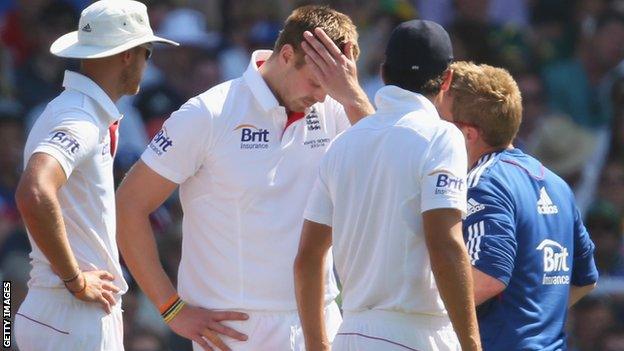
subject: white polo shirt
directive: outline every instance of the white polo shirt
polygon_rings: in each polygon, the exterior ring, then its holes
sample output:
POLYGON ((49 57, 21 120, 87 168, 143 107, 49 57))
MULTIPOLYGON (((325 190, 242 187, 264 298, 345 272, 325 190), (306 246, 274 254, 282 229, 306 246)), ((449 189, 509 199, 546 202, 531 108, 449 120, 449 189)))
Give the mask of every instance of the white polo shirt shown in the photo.
POLYGON ((455 126, 440 119, 435 108, 426 97, 392 86, 385 86, 376 93, 377 113, 363 119, 336 139, 321 162, 320 171, 305 212, 306 219, 332 227, 334 257, 338 275, 342 283, 343 311, 352 312, 374 309, 445 316, 446 312, 436 286, 425 241, 421 214, 426 211, 441 208, 455 208, 466 212, 466 178, 467 158, 463 136, 455 126))
MULTIPOLYGON (((84 75, 66 70, 63 85, 66 89, 57 97, 49 103, 30 131, 24 151, 25 166, 33 153, 45 153, 55 158, 62 167, 67 178, 66 184, 59 190, 58 195, 68 238, 71 248, 82 270, 107 270, 115 276, 114 284, 120 288, 122 293, 127 290, 127 285, 123 278, 116 241, 116 226, 113 169, 114 148, 117 144, 117 133, 110 130, 111 125, 119 121, 121 116, 116 106, 106 93, 93 81, 84 75)), ((33 249, 30 255, 32 267, 29 287, 62 287, 63 283, 57 275, 52 272, 49 262, 29 234, 30 243, 33 249)))
MULTIPOLYGON (((294 258, 298 248, 304 208, 315 178, 319 162, 331 140, 350 125, 342 106, 329 97, 305 111, 305 117, 286 127, 287 117, 285 108, 280 105, 258 71, 256 62, 267 60, 272 51, 255 51, 248 68, 241 78, 225 82, 190 100, 170 117, 142 155, 142 160, 158 174, 180 185, 179 195, 184 213, 182 255, 178 276, 179 295, 189 303, 209 308, 284 311, 296 310, 293 273, 294 258)), ((330 256, 327 263, 327 301, 333 300, 337 293, 330 256)))

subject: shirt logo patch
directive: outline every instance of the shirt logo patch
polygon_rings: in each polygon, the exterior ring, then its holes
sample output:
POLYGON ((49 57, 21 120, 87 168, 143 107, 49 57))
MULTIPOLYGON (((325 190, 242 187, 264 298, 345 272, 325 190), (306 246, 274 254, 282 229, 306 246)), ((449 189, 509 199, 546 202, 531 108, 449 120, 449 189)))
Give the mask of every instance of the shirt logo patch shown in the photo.
POLYGON ((482 204, 478 202, 472 198, 469 198, 467 202, 467 216, 469 216, 485 209, 485 205, 482 204))
POLYGON ((452 193, 457 193, 462 191, 464 187, 464 179, 458 178, 451 175, 444 173, 440 173, 437 178, 435 192, 433 192, 437 195, 446 195, 452 193))
POLYGON ((269 145, 269 131, 266 129, 262 129, 250 124, 242 124, 238 126, 232 131, 241 130, 241 149, 268 149, 269 145))
POLYGON ((312 108, 312 109, 309 114, 305 117, 307 129, 309 131, 321 130, 321 125, 315 108, 312 108))
POLYGON ((540 190, 540 194, 539 199, 537 202, 537 210, 539 214, 547 215, 552 214, 558 214, 558 207, 554 204, 549 196, 543 186, 540 190))
POLYGON ((59 146, 63 150, 72 155, 76 153, 80 149, 80 145, 78 141, 70 134, 66 131, 60 130, 51 131, 48 141, 53 144, 59 146))
POLYGON ((570 280, 569 274, 565 274, 564 272, 569 272, 568 262, 567 262, 569 254, 568 249, 557 242, 549 239, 544 239, 535 249, 543 252, 543 276, 542 285, 565 285, 569 284, 570 280))
POLYGON ((167 152, 169 147, 173 146, 173 140, 169 137, 165 128, 163 128, 157 133, 149 144, 149 148, 153 150, 157 155, 161 156, 162 154, 167 152))

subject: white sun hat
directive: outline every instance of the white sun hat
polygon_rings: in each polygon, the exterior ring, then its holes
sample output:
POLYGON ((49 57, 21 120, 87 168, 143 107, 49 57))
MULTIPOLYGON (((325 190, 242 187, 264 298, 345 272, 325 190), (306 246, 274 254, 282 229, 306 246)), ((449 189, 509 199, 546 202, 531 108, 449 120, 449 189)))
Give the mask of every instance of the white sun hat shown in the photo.
POLYGON ((57 39, 50 47, 50 52, 56 56, 69 58, 90 59, 108 57, 149 42, 159 42, 176 46, 180 44, 170 40, 155 36, 150 26, 146 6, 140 2, 129 0, 99 0, 82 11, 77 30, 66 34, 57 39))

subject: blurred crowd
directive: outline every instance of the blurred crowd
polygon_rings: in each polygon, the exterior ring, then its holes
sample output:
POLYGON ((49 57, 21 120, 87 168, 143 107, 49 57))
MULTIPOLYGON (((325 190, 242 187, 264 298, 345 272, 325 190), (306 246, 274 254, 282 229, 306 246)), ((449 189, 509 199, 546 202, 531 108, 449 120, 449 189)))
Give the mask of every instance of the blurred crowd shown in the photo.
MULTIPOLYGON (((570 349, 577 351, 624 351, 624 253, 622 220, 624 211, 624 0, 346 0, 324 1, 262 0, 143 0, 148 6, 151 23, 157 33, 181 43, 179 48, 157 47, 146 72, 140 94, 122 99, 118 105, 123 114, 119 152, 115 161, 115 176, 118 183, 167 117, 189 98, 223 81, 238 77, 245 69, 252 51, 259 48, 271 48, 285 18, 293 8, 306 3, 325 3, 351 16, 358 27, 362 55, 358 62, 360 82, 372 100, 377 89, 382 86, 378 73, 387 37, 396 24, 412 18, 430 19, 442 24, 451 35, 456 59, 505 67, 513 74, 521 89, 524 108, 523 123, 515 145, 537 157, 570 183, 596 248, 595 257, 601 275, 597 289, 571 310, 568 323, 570 349)), ((13 282, 13 313, 25 295, 29 269, 29 244, 14 201, 14 192, 22 167, 25 136, 47 102, 59 93, 64 69, 77 69, 77 62, 60 59, 49 54, 49 46, 57 37, 76 28, 80 11, 92 1, 86 0, 0 0, 0 276, 13 282)), ((154 308, 127 273, 131 289, 124 297, 126 349, 130 351, 190 350, 190 344, 171 333, 154 308)), ((151 216, 162 260, 168 273, 175 279, 180 253, 182 211, 175 195, 151 216)))

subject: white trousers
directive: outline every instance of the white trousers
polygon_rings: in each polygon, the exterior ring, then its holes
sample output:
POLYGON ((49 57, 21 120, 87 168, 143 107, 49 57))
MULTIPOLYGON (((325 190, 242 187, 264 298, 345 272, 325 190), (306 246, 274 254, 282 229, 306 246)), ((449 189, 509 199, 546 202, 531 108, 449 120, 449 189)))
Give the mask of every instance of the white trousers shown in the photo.
POLYGON ((15 338, 20 351, 123 351, 123 320, 120 300, 114 307, 112 314, 107 314, 99 304, 84 302, 75 298, 65 288, 31 288, 15 317, 15 338))
MULTIPOLYGON (((297 311, 277 312, 239 311, 249 314, 249 319, 245 321, 232 321, 224 322, 226 325, 248 336, 248 340, 243 342, 227 337, 223 337, 224 342, 234 351, 305 351, 305 343, 301 325, 297 311)), ((339 309, 335 302, 333 302, 325 308, 325 319, 328 336, 332 341, 342 320, 339 309)), ((198 345, 193 342, 193 351, 199 351, 204 350, 198 345)))
POLYGON ((457 337, 448 318, 377 310, 371 310, 357 313, 345 313, 343 322, 334 340, 332 347, 332 351, 461 351, 457 337))

